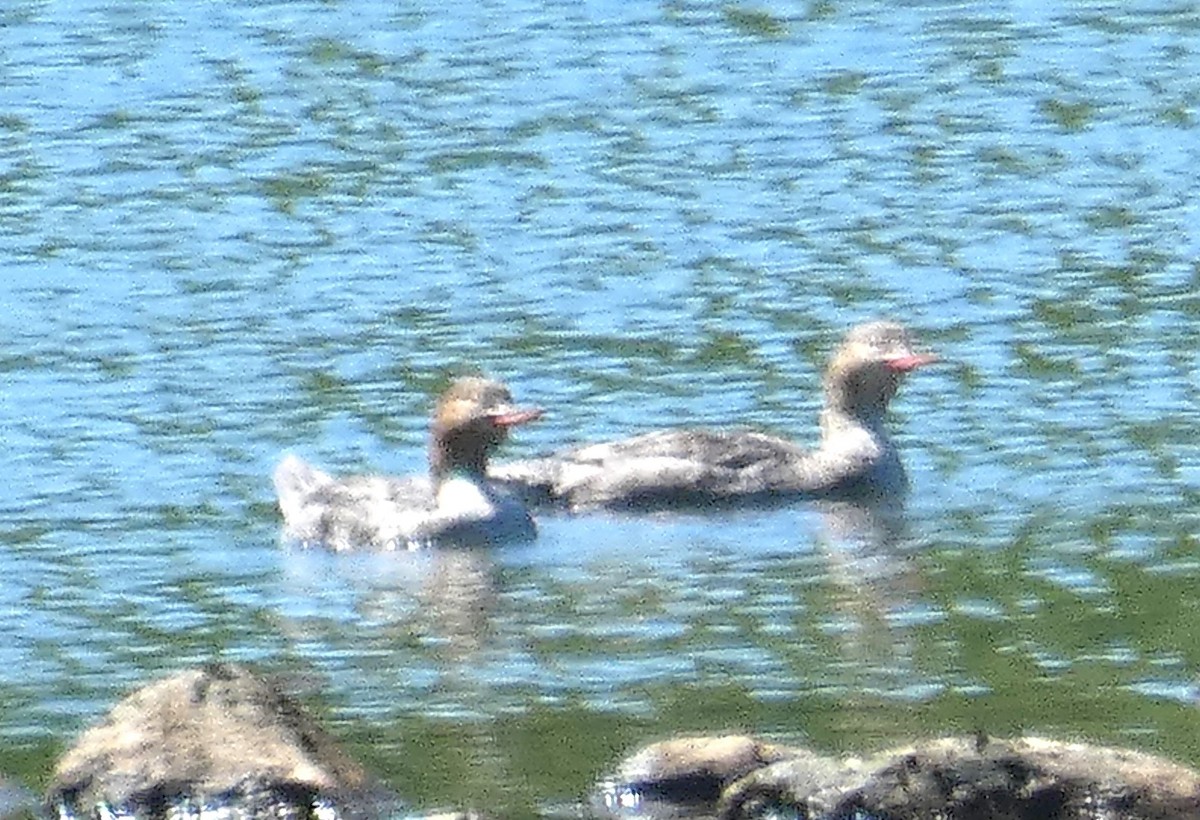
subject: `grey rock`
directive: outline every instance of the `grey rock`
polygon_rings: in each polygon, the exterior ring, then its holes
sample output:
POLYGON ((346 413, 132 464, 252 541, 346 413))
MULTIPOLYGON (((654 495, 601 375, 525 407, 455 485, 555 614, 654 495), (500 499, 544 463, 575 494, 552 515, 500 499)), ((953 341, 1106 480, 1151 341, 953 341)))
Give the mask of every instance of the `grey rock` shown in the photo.
POLYGON ((713 804, 730 784, 753 771, 796 755, 807 754, 802 750, 787 749, 745 735, 728 735, 712 737, 689 737, 673 739, 646 746, 625 761, 611 780, 601 784, 599 801, 605 810, 622 811, 633 809, 648 811, 650 806, 693 805, 713 804))
POLYGON ((1200 817, 1200 773, 1164 759, 1133 751, 1028 737, 1011 740, 976 738, 946 738, 886 752, 866 761, 841 761, 841 771, 831 779, 827 771, 816 777, 794 762, 762 767, 731 786, 722 797, 718 815, 729 820, 768 817, 790 817, 827 820, 1080 820, 1190 820, 1200 817))
POLYGON ((100 724, 88 729, 58 762, 46 798, 46 808, 52 815, 84 817, 112 814, 142 817, 232 817, 373 818, 389 812, 395 802, 298 704, 273 683, 238 665, 219 664, 180 673, 138 690, 117 704, 100 724))
POLYGON ((862 758, 836 758, 797 748, 767 744, 748 736, 686 738, 653 744, 628 757, 613 780, 600 784, 602 809, 626 817, 718 817, 722 820, 792 819, 799 820, 1196 820, 1200 815, 1200 773, 1165 759, 1135 751, 1031 737, 1005 740, 982 737, 936 739, 862 758))

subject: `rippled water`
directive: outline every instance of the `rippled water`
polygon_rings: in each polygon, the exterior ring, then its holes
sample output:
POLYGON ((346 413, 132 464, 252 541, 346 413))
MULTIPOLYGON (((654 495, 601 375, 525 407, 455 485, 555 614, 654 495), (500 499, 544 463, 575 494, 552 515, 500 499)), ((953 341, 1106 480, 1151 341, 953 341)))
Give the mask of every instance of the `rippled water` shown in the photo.
POLYGON ((307 685, 339 734, 418 806, 479 805, 510 812, 571 802, 628 747, 672 732, 747 729, 829 750, 873 749, 908 737, 956 731, 1028 731, 1139 746, 1200 766, 1195 697, 1197 661, 1197 334, 1200 12, 1177 3, 668 3, 114 2, 11 2, 0 9, 0 375, 0 427, 6 452, 0 519, 0 769, 36 788, 58 750, 134 685, 212 657, 260 662, 307 685), (548 517, 537 544, 505 551, 334 557, 280 548, 268 474, 286 448, 334 469, 421 471, 428 398, 449 373, 479 370, 507 379, 520 399, 552 410, 508 448, 510 456, 675 423, 751 424, 812 440, 821 361, 848 325, 879 315, 901 318, 947 361, 906 384, 892 419, 914 482, 906 531, 881 539, 827 508, 710 517, 548 517))

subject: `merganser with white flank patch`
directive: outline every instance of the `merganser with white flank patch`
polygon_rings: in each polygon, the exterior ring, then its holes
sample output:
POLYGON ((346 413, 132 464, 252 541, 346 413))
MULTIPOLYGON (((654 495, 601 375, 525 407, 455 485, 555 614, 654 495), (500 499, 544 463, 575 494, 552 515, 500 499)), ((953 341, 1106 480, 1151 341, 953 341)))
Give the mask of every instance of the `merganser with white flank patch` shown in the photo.
POLYGON ((488 475, 525 498, 527 503, 579 510, 597 507, 625 509, 684 509, 768 503, 798 498, 877 501, 902 495, 908 484, 900 458, 885 428, 885 413, 905 374, 937 360, 933 355, 916 352, 903 325, 882 320, 853 328, 833 355, 824 375, 825 405, 820 418, 821 439, 817 450, 806 450, 785 439, 749 430, 682 429, 658 431, 618 441, 589 445, 545 457, 495 465, 488 475))
POLYGON ((335 478, 289 454, 276 469, 273 477, 284 522, 284 539, 341 551, 360 549, 406 549, 430 544, 485 545, 532 540, 537 527, 522 503, 486 478, 489 454, 506 439, 509 428, 539 418, 543 410, 515 408, 508 387, 480 377, 457 378, 439 398, 431 424, 429 454, 430 478, 370 475, 335 478))

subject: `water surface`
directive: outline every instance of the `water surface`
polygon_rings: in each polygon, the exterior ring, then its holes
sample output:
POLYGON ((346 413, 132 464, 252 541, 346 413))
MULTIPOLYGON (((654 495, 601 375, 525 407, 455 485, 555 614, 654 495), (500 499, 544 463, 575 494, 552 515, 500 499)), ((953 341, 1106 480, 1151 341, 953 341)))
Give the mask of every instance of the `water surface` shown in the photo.
POLYGON ((572 803, 626 749, 675 732, 748 730, 830 751, 869 750, 916 736, 958 731, 1033 732, 1135 746, 1200 766, 1194 700, 1197 663, 1197 332, 1200 15, 1183 3, 623 3, 145 2, 18 2, 0 10, 0 428, 6 452, 0 515, 0 770, 37 788, 60 748, 133 686, 211 658, 251 661, 294 677, 340 735, 418 807, 474 805, 509 813, 572 803), (518 398, 552 410, 507 448, 510 456, 672 424, 751 425, 812 441, 823 359, 850 324, 879 316, 902 318, 946 362, 907 383, 892 417, 914 484, 904 533, 882 539, 825 508, 698 516, 544 518, 538 543, 500 552, 332 556, 281 548, 268 475, 287 449, 335 470, 421 471, 429 397, 449 374, 480 371, 508 380, 518 398))

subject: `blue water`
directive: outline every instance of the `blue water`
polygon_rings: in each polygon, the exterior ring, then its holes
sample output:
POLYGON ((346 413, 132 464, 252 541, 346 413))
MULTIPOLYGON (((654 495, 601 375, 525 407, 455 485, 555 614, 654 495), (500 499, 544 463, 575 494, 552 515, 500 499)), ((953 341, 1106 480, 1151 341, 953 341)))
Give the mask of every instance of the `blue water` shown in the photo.
POLYGON ((1200 14, 1184 3, 712 3, 58 2, 15 2, 0 10, 0 428, 6 454, 0 510, 0 737, 13 749, 0 768, 36 787, 58 749, 138 683, 211 658, 252 661, 306 679, 339 732, 419 805, 466 805, 501 788, 516 805, 572 800, 629 745, 680 731, 745 729, 827 748, 863 749, 947 730, 1034 731, 1138 746, 1200 765, 1193 706, 1197 638, 1197 330, 1200 14), (510 457, 660 426, 748 424, 812 441, 822 361, 848 326, 879 315, 900 318, 945 362, 906 383, 891 419, 914 482, 905 532, 886 539, 819 508, 702 517, 547 517, 537 544, 501 552, 336 557, 281 548, 268 475, 286 449, 334 470, 421 471, 429 397, 450 373, 481 371, 508 380, 519 400, 550 410, 506 448, 510 457))

